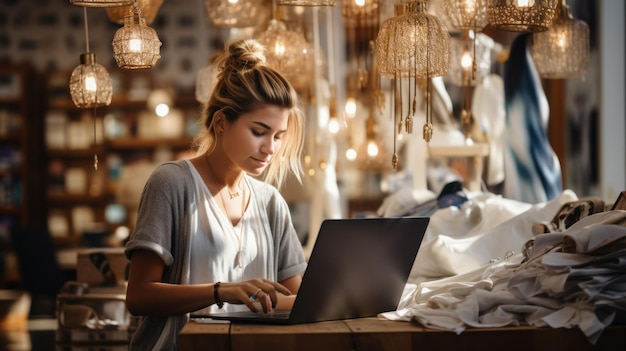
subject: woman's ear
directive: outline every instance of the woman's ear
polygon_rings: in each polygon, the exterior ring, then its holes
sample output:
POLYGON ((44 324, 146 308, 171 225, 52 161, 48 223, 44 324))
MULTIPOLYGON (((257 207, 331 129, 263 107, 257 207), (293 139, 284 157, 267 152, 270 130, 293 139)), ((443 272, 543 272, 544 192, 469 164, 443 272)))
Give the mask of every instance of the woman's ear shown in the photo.
POLYGON ((217 134, 221 134, 224 132, 225 128, 225 121, 226 117, 222 110, 221 112, 221 110, 215 112, 213 118, 213 122, 214 128, 217 133, 217 134))

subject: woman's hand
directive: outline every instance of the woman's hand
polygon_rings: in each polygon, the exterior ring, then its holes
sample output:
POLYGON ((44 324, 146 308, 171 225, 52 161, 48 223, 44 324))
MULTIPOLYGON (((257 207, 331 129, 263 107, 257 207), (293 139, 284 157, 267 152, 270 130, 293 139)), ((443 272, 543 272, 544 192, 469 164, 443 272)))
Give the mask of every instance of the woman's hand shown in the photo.
POLYGON ((290 295, 291 291, 281 284, 276 282, 265 279, 253 279, 239 283, 230 283, 226 282, 220 283, 218 293, 221 301, 233 304, 245 304, 252 312, 258 312, 257 303, 259 303, 265 313, 271 312, 276 306, 278 299, 278 293, 285 295, 290 295))

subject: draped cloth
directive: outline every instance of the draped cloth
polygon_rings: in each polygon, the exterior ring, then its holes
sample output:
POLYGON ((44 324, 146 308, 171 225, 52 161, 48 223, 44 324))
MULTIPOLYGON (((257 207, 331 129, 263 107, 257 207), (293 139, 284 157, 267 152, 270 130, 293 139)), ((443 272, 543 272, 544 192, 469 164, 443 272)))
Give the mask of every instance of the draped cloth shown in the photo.
POLYGON ((562 190, 561 170, 559 161, 549 142, 547 135, 547 128, 549 117, 549 106, 538 75, 530 54, 527 49, 528 34, 520 34, 513 42, 509 58, 505 65, 505 75, 504 79, 506 123, 505 134, 505 154, 504 158, 505 170, 504 197, 530 203, 536 203, 548 201, 559 195, 562 190))
POLYGON ((460 333, 469 327, 497 327, 527 325, 557 328, 578 328, 584 333, 591 344, 595 344, 605 328, 617 320, 622 322, 626 312, 626 218, 626 211, 615 210, 596 213, 582 219, 564 231, 537 235, 526 243, 524 252, 460 275, 414 285, 408 284, 397 311, 382 314, 386 319, 416 321, 425 326, 460 333))

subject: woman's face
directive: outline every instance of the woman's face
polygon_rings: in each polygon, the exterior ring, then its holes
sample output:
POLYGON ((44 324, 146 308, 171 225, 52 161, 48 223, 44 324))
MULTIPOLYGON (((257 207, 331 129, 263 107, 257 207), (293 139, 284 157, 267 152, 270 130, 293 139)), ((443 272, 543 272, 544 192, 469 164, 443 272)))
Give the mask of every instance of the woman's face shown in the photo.
POLYGON ((282 142, 287 130, 289 113, 288 109, 283 108, 273 105, 262 105, 261 107, 250 112, 241 115, 236 121, 231 123, 226 122, 226 126, 223 141, 224 151, 234 164, 238 165, 242 170, 252 175, 258 175, 262 173, 282 146, 282 142))

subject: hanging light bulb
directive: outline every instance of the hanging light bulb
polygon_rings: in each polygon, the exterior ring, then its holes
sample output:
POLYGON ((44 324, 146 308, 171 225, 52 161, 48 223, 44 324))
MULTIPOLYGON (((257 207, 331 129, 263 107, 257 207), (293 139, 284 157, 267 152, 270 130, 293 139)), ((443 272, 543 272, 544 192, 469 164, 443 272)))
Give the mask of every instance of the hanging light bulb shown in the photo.
POLYGON ((518 32, 538 32, 547 30, 550 26, 555 15, 558 2, 558 0, 491 0, 491 4, 488 7, 489 22, 492 27, 502 30, 518 32))
POLYGON ((112 81, 105 67, 97 63, 95 53, 88 52, 80 55, 80 65, 75 68, 71 74, 69 87, 72 100, 77 107, 82 109, 91 108, 109 105, 112 99, 112 81))
POLYGON ((589 58, 589 29, 587 25, 584 21, 576 20, 572 17, 569 6, 563 1, 559 8, 557 16, 550 27, 547 31, 533 34, 531 44, 529 50, 539 74, 542 78, 557 79, 579 76, 586 71, 589 58))
POLYGON ((161 42, 158 37, 156 31, 146 25, 145 17, 141 13, 135 0, 134 6, 129 9, 129 13, 124 20, 124 26, 116 31, 112 42, 115 60, 120 68, 129 69, 145 69, 154 67, 160 58, 160 50, 161 42))
POLYGON ((474 33, 471 31, 464 31, 462 35, 456 36, 452 36, 450 40, 450 54, 451 66, 446 78, 450 82, 456 85, 463 86, 472 86, 481 81, 483 77, 489 74, 491 69, 491 49, 494 45, 494 41, 488 35, 481 33, 474 33), (476 64, 474 67, 474 60, 476 64))
MULTIPOLYGON (((152 24, 164 0, 137 0, 138 7, 145 18, 147 26, 148 25, 152 24)), ((108 7, 105 9, 108 18, 112 21, 119 24, 124 24, 124 19, 132 6, 132 1, 128 1, 131 3, 125 6, 108 7)))

